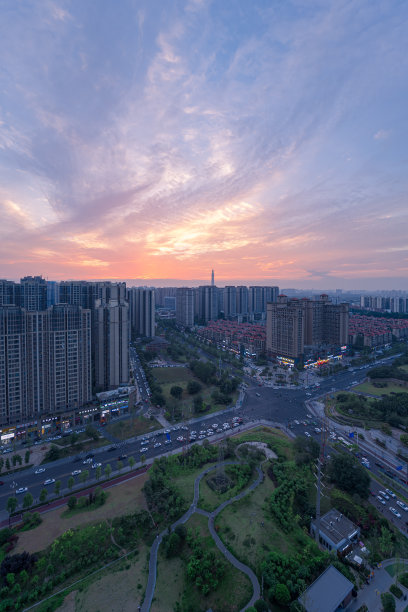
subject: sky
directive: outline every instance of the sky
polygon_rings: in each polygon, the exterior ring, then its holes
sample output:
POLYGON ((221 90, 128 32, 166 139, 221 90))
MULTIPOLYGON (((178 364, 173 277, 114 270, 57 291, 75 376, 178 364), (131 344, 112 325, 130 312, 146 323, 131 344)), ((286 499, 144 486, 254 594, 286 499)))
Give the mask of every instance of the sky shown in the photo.
POLYGON ((408 3, 404 0, 185 0, 55 0, 0 0, 0 277, 14 279, 37 273, 51 279, 136 278, 151 285, 155 279, 209 279, 213 267, 220 285, 243 281, 295 287, 408 289, 408 3))

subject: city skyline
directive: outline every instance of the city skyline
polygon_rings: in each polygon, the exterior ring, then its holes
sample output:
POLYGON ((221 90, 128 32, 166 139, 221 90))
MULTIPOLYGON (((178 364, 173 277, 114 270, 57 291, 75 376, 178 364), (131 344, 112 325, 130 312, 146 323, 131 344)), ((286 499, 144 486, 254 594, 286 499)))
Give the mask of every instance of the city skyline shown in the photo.
POLYGON ((0 208, 3 222, 0 229, 0 278, 18 279, 28 274, 40 274, 53 280, 136 279, 149 285, 162 281, 209 283, 214 268, 216 285, 260 284, 315 289, 407 289, 406 196, 408 179, 404 163, 408 127, 406 115, 408 38, 406 34, 408 8, 404 2, 293 2, 285 4, 189 1, 177 3, 105 3, 57 1, 17 3, 7 0, 3 3, 0 47, 4 70, 0 77, 0 208))

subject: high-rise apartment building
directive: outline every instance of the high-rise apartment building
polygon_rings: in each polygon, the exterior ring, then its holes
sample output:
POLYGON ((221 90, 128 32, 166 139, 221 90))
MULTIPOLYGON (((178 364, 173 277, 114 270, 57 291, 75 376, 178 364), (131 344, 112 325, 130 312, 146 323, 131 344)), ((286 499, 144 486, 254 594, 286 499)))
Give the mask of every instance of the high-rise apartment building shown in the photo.
POLYGON ((218 317, 218 296, 217 287, 210 285, 203 286, 198 286, 198 316, 200 323, 206 324, 209 320, 216 320, 218 317))
POLYGON ((237 288, 234 286, 225 286, 223 292, 223 309, 225 317, 228 318, 235 317, 237 313, 237 288))
POLYGON ((190 327, 194 326, 194 311, 195 291, 191 288, 184 287, 182 288, 178 288, 176 294, 176 320, 178 324, 184 327, 190 327))
POLYGON ((93 312, 93 343, 95 387, 97 392, 116 388, 127 384, 129 380, 129 306, 127 301, 120 301, 112 299, 107 302, 97 298, 93 312))
POLYGON ((57 305, 41 311, 28 311, 22 308, 10 306, 0 307, 0 424, 4 425, 24 422, 25 420, 46 414, 52 414, 63 410, 79 407, 92 399, 91 328, 91 314, 89 310, 65 305, 57 305))
POLYGON ((285 295, 278 296, 277 302, 267 304, 267 352, 273 356, 281 356, 293 359, 299 359, 303 355, 305 347, 340 346, 346 345, 348 341, 348 333, 349 309, 348 304, 342 304, 336 305, 330 302, 327 295, 322 294, 318 300, 300 299, 288 299, 285 295))
POLYGON ((8 305, 21 306, 21 288, 20 284, 4 279, 0 279, 0 305, 8 305))
POLYGON ((130 312, 131 335, 133 338, 140 337, 155 337, 155 289, 151 288, 137 287, 128 288, 128 296, 130 312))
POLYGON ((28 276, 21 279, 20 282, 21 292, 20 305, 28 311, 37 311, 46 310, 47 306, 47 281, 39 276, 31 277, 33 276, 28 276))
POLYGON ((236 286, 236 311, 238 315, 246 315, 248 312, 248 287, 244 286, 236 286))
POLYGON ((304 350, 304 307, 301 301, 297 300, 290 300, 285 296, 278 296, 277 302, 267 304, 266 346, 267 353, 273 356, 280 356, 296 360, 302 357, 304 350))
POLYGON ((249 286, 248 303, 248 309, 250 313, 257 314, 262 314, 266 313, 266 306, 268 302, 276 302, 279 292, 279 287, 270 286, 249 286))

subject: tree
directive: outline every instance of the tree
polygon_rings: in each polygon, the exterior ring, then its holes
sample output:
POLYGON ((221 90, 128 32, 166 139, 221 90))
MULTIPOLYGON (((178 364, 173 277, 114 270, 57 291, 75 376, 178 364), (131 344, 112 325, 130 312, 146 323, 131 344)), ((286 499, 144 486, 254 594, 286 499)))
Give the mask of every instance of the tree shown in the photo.
POLYGON ((109 479, 112 472, 112 468, 110 464, 107 464, 104 470, 105 475, 107 479, 109 479))
POLYGON ((74 486, 74 482, 75 482, 73 477, 71 476, 68 480, 68 487, 71 491, 73 487, 74 486))
POLYGON ((197 381, 193 380, 192 380, 188 382, 187 386, 187 390, 190 395, 193 395, 201 391, 202 387, 197 381))
POLYGON ((146 461, 146 458, 145 454, 142 454, 140 458, 142 465, 144 465, 146 461))
POLYGON ((77 503, 77 498, 73 495, 69 497, 68 502, 68 507, 71 511, 72 510, 76 507, 77 503))
POLYGON ((383 556, 387 558, 392 556, 393 548, 393 543, 392 534, 388 528, 381 526, 381 534, 378 539, 378 544, 381 552, 383 556))
POLYGON ((33 503, 33 497, 31 493, 26 493, 26 494, 23 499, 23 508, 29 508, 33 503))
POLYGON ((59 480, 57 480, 54 487, 54 492, 56 496, 59 496, 61 487, 61 481, 59 480))
POLYGON ((254 606, 257 611, 258 612, 268 612, 268 607, 265 601, 261 599, 260 599, 255 602, 254 606))
POLYGON ((287 584, 278 583, 276 586, 274 595, 277 602, 278 603, 282 605, 287 605, 290 601, 291 597, 288 589, 286 585, 287 584))
POLYGON ((123 462, 119 460, 117 463, 117 468, 119 472, 122 470, 123 466, 123 462))
POLYGON ((29 462, 30 456, 30 452, 28 449, 25 453, 25 464, 28 464, 29 462))
POLYGON ((133 469, 136 462, 134 458, 134 457, 131 456, 128 460, 128 462, 130 466, 131 469, 133 469))
POLYGON ((11 466, 10 465, 10 461, 8 457, 6 460, 6 467, 7 471, 10 471, 11 466))
POLYGON ((87 470, 83 470, 80 475, 80 479, 82 483, 85 483, 89 476, 89 471, 87 470))
POLYGON ((14 513, 17 507, 18 503, 18 501, 16 497, 12 497, 8 499, 7 504, 7 510, 10 515, 14 513))
POLYGON ((329 463, 329 470, 328 470, 331 481, 333 482, 343 490, 352 494, 358 492, 361 498, 366 499, 369 494, 370 478, 365 470, 352 456, 341 453, 341 454, 332 455, 332 457, 329 463))
POLYGON ((99 480, 101 476, 102 468, 99 466, 98 466, 95 471, 95 477, 99 482, 99 480))
POLYGON ((0 472, 2 471, 4 464, 4 460, 1 456, 0 458, 0 472))
POLYGON ((183 388, 179 386, 175 385, 176 386, 172 386, 170 390, 170 393, 174 398, 179 399, 181 398, 183 392, 183 388))
POLYGON ((40 493, 40 495, 39 499, 41 503, 44 503, 46 501, 48 494, 48 492, 46 488, 43 488, 40 493))
POLYGON ((79 437, 77 433, 73 432, 70 437, 70 445, 73 446, 76 444, 79 439, 79 437))
POLYGON ((91 438, 96 441, 97 440, 99 439, 99 435, 98 431, 91 425, 89 423, 86 427, 85 432, 88 437, 91 438))

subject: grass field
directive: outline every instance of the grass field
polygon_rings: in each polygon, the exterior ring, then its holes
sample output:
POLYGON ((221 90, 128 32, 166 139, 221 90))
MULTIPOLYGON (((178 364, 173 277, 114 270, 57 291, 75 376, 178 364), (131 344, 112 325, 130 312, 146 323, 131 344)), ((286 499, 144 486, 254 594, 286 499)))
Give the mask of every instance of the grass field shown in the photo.
MULTIPOLYGON (((214 510, 222 503, 239 493, 234 487, 221 494, 211 489, 205 477, 201 480, 200 487, 199 507, 205 510, 210 511, 214 510)), ((254 473, 244 488, 247 488, 255 479, 257 474, 254 473)), ((216 474, 216 470, 213 470, 209 476, 212 477, 216 474)))
POLYGON ((104 505, 92 511, 78 514, 67 518, 60 516, 67 510, 65 506, 42 515, 43 521, 38 527, 30 531, 21 533, 14 552, 19 553, 25 551, 32 553, 44 549, 63 533, 69 529, 98 521, 133 512, 137 509, 146 508, 145 499, 141 490, 148 477, 148 471, 140 476, 111 488, 109 497, 104 505))
POLYGON ((105 429, 110 434, 120 440, 123 440, 151 432, 160 428, 160 424, 154 419, 148 419, 142 416, 137 416, 137 417, 126 419, 107 425, 105 429))
POLYGON ((297 544, 279 529, 270 515, 267 506, 267 499, 274 489, 273 483, 266 474, 264 480, 252 493, 240 500, 226 507, 220 514, 216 520, 216 527, 221 538, 232 552, 238 559, 256 569, 267 553, 272 550, 276 550, 294 555, 297 551, 297 544))
POLYGON ((269 445, 273 451, 275 451, 278 456, 283 456, 289 459, 293 459, 293 453, 292 444, 288 437, 281 431, 277 429, 265 427, 260 427, 242 434, 239 434, 233 437, 233 438, 242 442, 256 441, 263 442, 269 445))
POLYGON ((363 383, 354 387, 352 391, 356 391, 360 393, 374 395, 381 397, 381 395, 388 395, 392 393, 408 393, 408 388, 393 384, 389 383, 388 382, 387 387, 381 388, 376 387, 372 384, 367 382, 368 383, 363 383))
POLYGON ((58 608, 58 612, 134 612, 141 603, 143 594, 147 581, 147 567, 149 548, 145 545, 141 545, 135 559, 122 561, 115 569, 100 575, 79 589, 69 594, 65 599, 63 605, 58 608))
POLYGON ((200 515, 194 514, 186 524, 187 528, 197 529, 201 537, 203 537, 205 550, 215 551, 216 555, 225 562, 225 574, 218 588, 207 596, 203 596, 199 590, 186 579, 186 564, 188 560, 188 551, 182 554, 182 558, 167 559, 159 553, 158 575, 154 600, 150 612, 168 612, 172 610, 177 602, 183 603, 185 607, 198 612, 204 612, 210 608, 215 612, 234 612, 241 609, 250 598, 252 594, 252 587, 248 578, 229 564, 218 550, 208 530, 207 519, 200 515))

